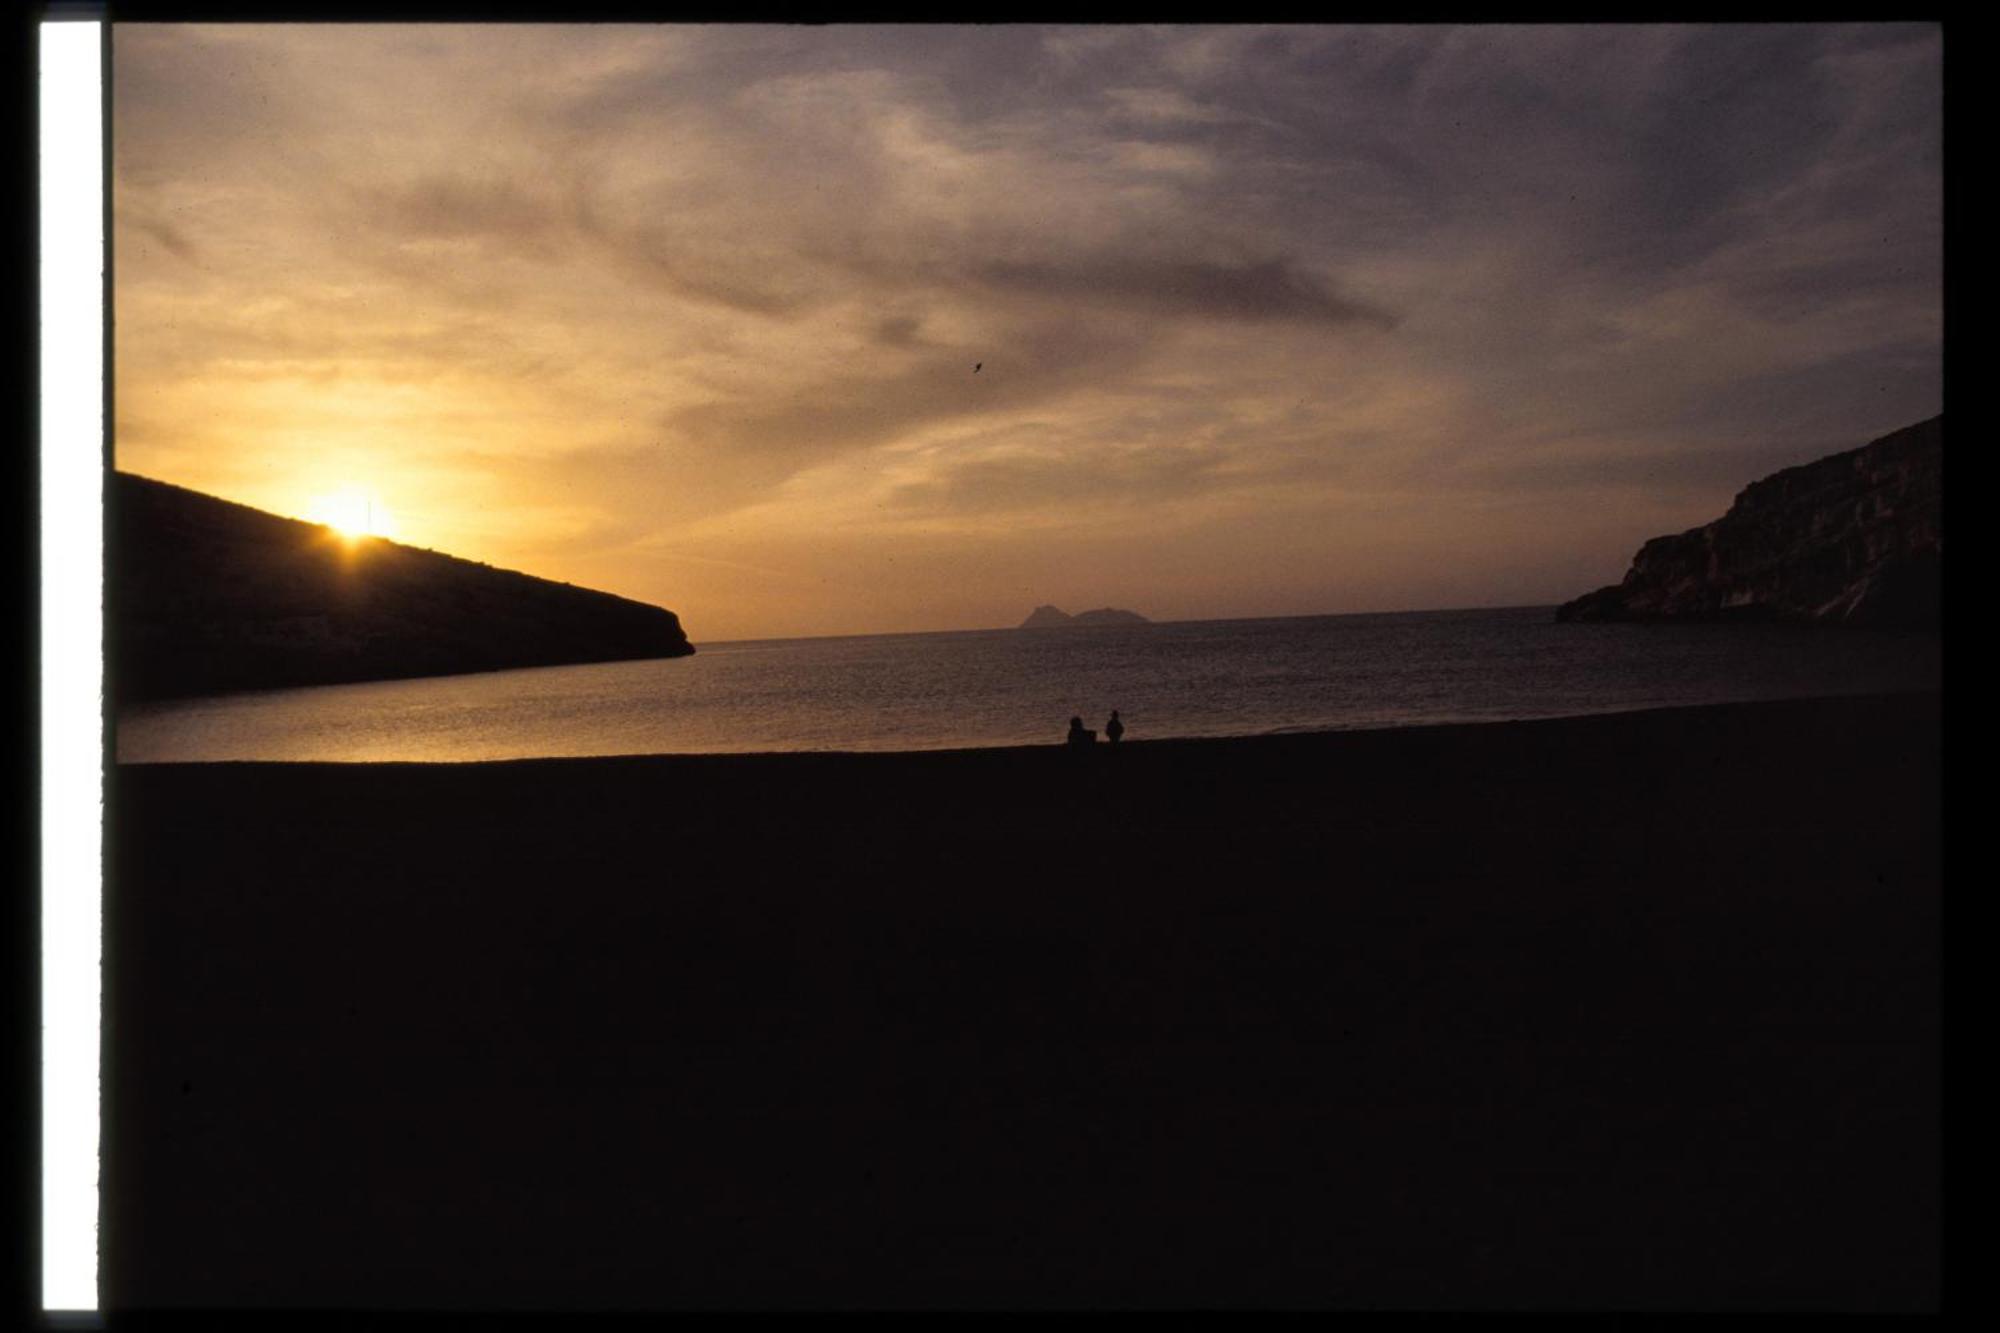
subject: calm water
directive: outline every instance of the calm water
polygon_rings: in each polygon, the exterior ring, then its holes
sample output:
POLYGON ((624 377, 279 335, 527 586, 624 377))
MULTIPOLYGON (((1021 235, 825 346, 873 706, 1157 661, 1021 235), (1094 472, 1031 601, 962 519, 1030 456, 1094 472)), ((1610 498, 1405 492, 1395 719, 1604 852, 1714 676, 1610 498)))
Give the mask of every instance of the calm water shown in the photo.
POLYGON ((133 710, 119 719, 116 754, 121 762, 244 760, 459 761, 543 756, 815 750, 904 750, 1059 743, 1073 713, 1096 729, 1116 706, 1133 740, 1532 718, 1725 701, 1941 688, 1939 640, 1776 626, 1556 625, 1550 608, 1510 609, 1196 622, 1041 631, 1004 630, 700 644, 696 657, 265 692, 185 701, 133 710))

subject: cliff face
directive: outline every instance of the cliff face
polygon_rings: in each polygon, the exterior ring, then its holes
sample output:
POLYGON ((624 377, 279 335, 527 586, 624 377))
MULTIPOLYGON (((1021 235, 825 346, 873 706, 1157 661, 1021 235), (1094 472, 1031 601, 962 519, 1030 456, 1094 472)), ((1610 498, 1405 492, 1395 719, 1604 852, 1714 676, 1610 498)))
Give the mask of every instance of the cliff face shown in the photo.
POLYGON ((1151 622, 1137 612, 1109 607, 1089 610, 1073 616, 1052 605, 1043 605, 1037 607, 1018 628, 1049 628, 1106 624, 1146 624, 1151 622))
POLYGON ((672 611, 374 538, 350 546, 324 528, 121 472, 114 475, 107 503, 109 642, 113 689, 120 702, 200 694, 641 658, 685 656, 694 652, 672 611))
POLYGON ((1745 488, 1722 519, 1678 535, 1655 538, 1641 547, 1622 583, 1597 590, 1559 608, 1557 618, 1564 621, 1749 619, 1813 621, 1885 628, 1937 628, 1941 622, 1941 415, 1842 453, 1773 474, 1745 488))

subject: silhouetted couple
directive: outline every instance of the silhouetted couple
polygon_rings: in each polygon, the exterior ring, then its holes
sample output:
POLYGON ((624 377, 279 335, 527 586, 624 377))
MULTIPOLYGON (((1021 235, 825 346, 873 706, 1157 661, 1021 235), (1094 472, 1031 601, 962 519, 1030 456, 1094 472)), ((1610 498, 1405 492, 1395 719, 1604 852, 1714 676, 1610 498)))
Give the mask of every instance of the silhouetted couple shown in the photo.
MULTIPOLYGON (((1087 746, 1095 743, 1097 735, 1095 731, 1084 728, 1080 716, 1073 716, 1070 725, 1066 740, 1069 746, 1087 746)), ((1117 744, 1125 731, 1117 709, 1113 711, 1104 729, 1108 741, 1113 745, 1117 744)))

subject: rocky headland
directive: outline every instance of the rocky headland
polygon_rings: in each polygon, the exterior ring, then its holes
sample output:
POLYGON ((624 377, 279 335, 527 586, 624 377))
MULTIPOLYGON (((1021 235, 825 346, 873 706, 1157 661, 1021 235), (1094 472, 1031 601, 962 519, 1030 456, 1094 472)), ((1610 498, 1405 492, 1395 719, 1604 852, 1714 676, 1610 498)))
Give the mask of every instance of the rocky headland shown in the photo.
POLYGON ((119 702, 216 693, 630 659, 685 656, 695 652, 673 611, 377 538, 346 542, 329 529, 130 474, 114 473, 109 494, 107 565, 111 686, 119 702))
POLYGON ((1778 472, 1746 487, 1723 517, 1702 527, 1645 542, 1622 582, 1584 595, 1558 608, 1558 621, 1691 621, 1732 619, 1802 621, 1897 629, 1937 629, 1941 621, 1941 475, 1942 415, 1847 451, 1778 472))

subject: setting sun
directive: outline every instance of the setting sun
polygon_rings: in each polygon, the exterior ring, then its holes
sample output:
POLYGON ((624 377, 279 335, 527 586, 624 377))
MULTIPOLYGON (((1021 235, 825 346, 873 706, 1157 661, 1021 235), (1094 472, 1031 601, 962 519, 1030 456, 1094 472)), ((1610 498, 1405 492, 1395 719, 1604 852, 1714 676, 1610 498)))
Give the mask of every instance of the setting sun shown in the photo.
POLYGON ((331 527, 346 538, 377 537, 394 538, 395 528, 393 518, 387 508, 374 493, 363 488, 352 486, 316 497, 308 504, 306 515, 311 521, 331 527))

